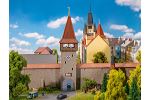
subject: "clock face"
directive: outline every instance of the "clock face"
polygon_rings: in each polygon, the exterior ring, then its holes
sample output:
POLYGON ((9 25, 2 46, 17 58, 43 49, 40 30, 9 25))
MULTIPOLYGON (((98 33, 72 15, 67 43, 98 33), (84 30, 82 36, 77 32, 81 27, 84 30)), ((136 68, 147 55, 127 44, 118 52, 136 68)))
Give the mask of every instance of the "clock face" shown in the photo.
POLYGON ((66 56, 67 60, 70 60, 70 56, 66 56))

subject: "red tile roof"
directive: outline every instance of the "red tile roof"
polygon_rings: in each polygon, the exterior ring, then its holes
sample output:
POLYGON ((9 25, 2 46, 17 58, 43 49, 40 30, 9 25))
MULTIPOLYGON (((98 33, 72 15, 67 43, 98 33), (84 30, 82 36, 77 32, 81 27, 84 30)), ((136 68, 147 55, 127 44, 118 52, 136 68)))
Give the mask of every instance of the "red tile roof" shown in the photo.
POLYGON ((24 69, 59 69, 60 68, 60 64, 27 64, 27 67, 24 67, 24 69))
POLYGON ((67 21, 65 28, 62 39, 61 38, 60 43, 78 43, 78 41, 76 39, 73 27, 72 23, 71 18, 69 15, 67 21))
POLYGON ((52 54, 54 52, 48 47, 40 47, 33 53, 38 54, 52 54))
POLYGON ((102 37, 106 37, 105 36, 103 32, 103 30, 100 24, 98 24, 97 32, 96 33, 102 37))
MULTIPOLYGON (((83 68, 90 68, 88 69, 97 68, 110 68, 111 66, 111 64, 109 63, 88 63, 84 64, 78 64, 77 67, 82 69, 83 68)), ((139 63, 115 63, 115 68, 135 68, 138 64, 139 63)))

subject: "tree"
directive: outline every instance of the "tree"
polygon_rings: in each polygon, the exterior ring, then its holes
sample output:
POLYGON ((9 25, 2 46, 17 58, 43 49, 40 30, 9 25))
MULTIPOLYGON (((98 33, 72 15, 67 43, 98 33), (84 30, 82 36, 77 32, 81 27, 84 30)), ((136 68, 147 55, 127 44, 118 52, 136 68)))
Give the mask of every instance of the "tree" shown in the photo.
POLYGON ((140 97, 138 89, 137 82, 136 78, 134 77, 132 81, 129 95, 129 100, 140 100, 140 97))
POLYGON ((140 97, 141 95, 141 65, 137 65, 136 69, 135 69, 132 71, 130 71, 130 74, 128 82, 129 82, 129 87, 131 88, 134 78, 135 78, 136 82, 137 82, 137 86, 139 94, 140 97))
POLYGON ((53 50, 53 55, 56 55, 57 59, 57 64, 58 62, 58 54, 57 49, 53 49, 52 52, 53 50))
POLYGON ((104 73, 103 82, 102 80, 102 85, 101 92, 105 92, 107 88, 107 85, 108 77, 107 73, 104 73))
POLYGON ((94 100, 105 100, 105 93, 101 93, 100 91, 97 91, 95 97, 94 95, 94 100))
POLYGON ((98 83, 94 80, 92 80, 85 78, 83 78, 83 83, 81 85, 81 89, 86 93, 89 89, 93 89, 97 84, 98 83))
POLYGON ((126 59, 125 57, 126 62, 131 62, 131 55, 128 51, 128 53, 126 53, 126 59))
POLYGON ((138 51, 137 55, 136 56, 137 61, 138 59, 138 62, 141 62, 141 51, 138 51))
POLYGON ((30 79, 28 75, 22 75, 21 72, 23 67, 26 67, 27 63, 25 59, 20 55, 19 56, 18 52, 12 51, 9 53, 9 88, 10 96, 15 99, 16 98, 21 94, 24 92, 28 89, 28 84, 30 81, 30 79))
POLYGON ((99 91, 97 91, 95 97, 94 95, 94 100, 100 100, 101 92, 99 91))
POLYGON ((129 95, 129 86, 127 81, 124 88, 127 95, 129 95))
POLYGON ((126 94, 123 87, 123 84, 125 80, 125 74, 119 69, 118 71, 114 69, 112 69, 111 71, 110 69, 109 76, 109 77, 107 85, 107 89, 105 93, 105 100, 126 100, 126 94))
POLYGON ((123 63, 124 61, 124 59, 122 58, 117 58, 116 56, 114 57, 115 63, 123 63))
POLYGON ((106 57, 104 53, 102 52, 96 52, 98 53, 94 54, 93 58, 94 56, 94 63, 107 63, 108 62, 106 57))
POLYGON ((131 84, 133 80, 133 78, 136 78, 137 80, 137 84, 140 92, 141 88, 141 66, 139 64, 136 68, 136 69, 130 71, 130 74, 128 82, 129 80, 129 85, 131 88, 131 84))

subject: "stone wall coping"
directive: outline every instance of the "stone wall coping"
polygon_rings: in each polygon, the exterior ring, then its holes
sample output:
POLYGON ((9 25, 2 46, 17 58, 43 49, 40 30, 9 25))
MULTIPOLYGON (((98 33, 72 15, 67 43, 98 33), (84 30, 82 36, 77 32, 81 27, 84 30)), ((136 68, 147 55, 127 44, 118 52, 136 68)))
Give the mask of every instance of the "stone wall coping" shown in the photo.
MULTIPOLYGON (((24 69, 60 69, 61 65, 62 64, 27 64, 27 67, 22 68, 24 69)), ((90 68, 88 69, 97 68, 111 68, 111 64, 109 63, 85 63, 83 64, 77 64, 77 68, 81 69, 84 68, 90 68)), ((140 63, 115 63, 115 68, 134 68, 140 63)))

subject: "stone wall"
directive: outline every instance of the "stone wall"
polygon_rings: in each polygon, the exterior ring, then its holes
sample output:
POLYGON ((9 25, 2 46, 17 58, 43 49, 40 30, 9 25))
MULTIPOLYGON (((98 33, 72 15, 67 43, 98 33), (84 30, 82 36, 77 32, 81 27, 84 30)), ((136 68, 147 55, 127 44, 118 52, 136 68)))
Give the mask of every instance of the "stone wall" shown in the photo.
MULTIPOLYGON (((23 69, 22 72, 22 74, 28 74, 31 80, 31 82, 29 84, 29 88, 37 88, 37 89, 44 86, 51 85, 56 85, 56 83, 60 82, 61 79, 62 81, 62 77, 61 70, 60 72, 62 66, 51 65, 51 67, 49 68, 44 67, 46 68, 41 67, 37 68, 33 67, 33 68, 28 66, 28 67, 23 69)), ((110 64, 106 63, 100 64, 101 63, 97 64, 83 64, 77 65, 77 69, 75 70, 76 74, 76 80, 73 80, 75 85, 77 85, 76 88, 79 89, 83 80, 83 78, 86 78, 96 80, 98 84, 101 84, 103 79, 104 73, 108 73, 110 69, 111 69, 110 64)), ((130 74, 130 70, 132 70, 136 68, 137 64, 131 63, 129 64, 115 64, 116 67, 114 68, 118 69, 122 69, 126 74, 128 77, 130 74), (125 67, 120 67, 123 66, 125 67)), ((65 71, 73 73, 72 72, 72 67, 68 67, 70 66, 67 67, 71 69, 64 69, 66 70, 62 73, 65 73, 65 71)), ((73 79, 71 78, 70 78, 68 79, 73 79)))
POLYGON ((44 86, 45 83, 45 86, 52 84, 52 85, 56 85, 57 81, 58 83, 60 79, 60 69, 45 69, 47 68, 41 69, 34 69, 36 68, 33 69, 29 68, 31 69, 27 68, 25 68, 22 70, 22 74, 28 74, 30 78, 31 82, 29 84, 29 88, 37 88, 37 89, 44 86))
POLYGON ((100 84, 102 81, 104 73, 108 73, 109 69, 110 68, 85 68, 80 70, 81 74, 80 72, 81 77, 80 75, 81 79, 80 77, 81 81, 82 84, 83 78, 87 78, 90 79, 95 80, 100 84))
MULTIPOLYGON (((104 73, 108 73, 110 69, 111 68, 84 68, 80 69, 80 85, 83 81, 83 78, 86 78, 96 80, 98 84, 101 84, 103 79, 104 73)), ((129 75, 131 69, 132 70, 135 68, 125 68, 126 75, 129 77, 130 73, 129 75)))

